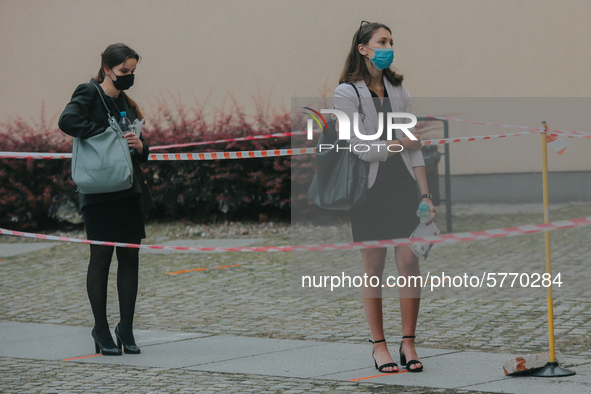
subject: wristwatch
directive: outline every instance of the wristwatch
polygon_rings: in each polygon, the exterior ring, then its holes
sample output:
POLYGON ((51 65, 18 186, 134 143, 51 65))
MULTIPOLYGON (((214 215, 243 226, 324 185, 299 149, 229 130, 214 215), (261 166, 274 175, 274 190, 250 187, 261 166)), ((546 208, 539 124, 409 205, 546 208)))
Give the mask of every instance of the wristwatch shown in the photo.
POLYGON ((432 200, 432 194, 430 193, 426 193, 428 194, 422 194, 421 196, 421 200, 425 198, 430 198, 428 199, 432 200))

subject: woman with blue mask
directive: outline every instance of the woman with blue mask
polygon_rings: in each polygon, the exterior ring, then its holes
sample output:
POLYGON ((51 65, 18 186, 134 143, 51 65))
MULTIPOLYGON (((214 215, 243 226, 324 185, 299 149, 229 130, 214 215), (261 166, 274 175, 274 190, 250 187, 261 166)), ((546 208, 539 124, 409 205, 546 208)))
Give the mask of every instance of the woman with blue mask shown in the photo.
MULTIPOLYGON (((410 237, 419 222, 416 211, 421 200, 426 201, 434 218, 435 209, 430 199, 421 147, 420 136, 416 135, 412 138, 398 129, 389 138, 386 129, 388 112, 412 113, 410 94, 402 82, 403 77, 390 69, 394 56, 391 30, 383 24, 363 22, 354 37, 338 86, 335 90, 335 109, 345 112, 352 121, 356 112, 360 113, 359 132, 371 137, 361 139, 353 133, 349 142, 351 146, 360 145, 368 148, 353 150, 361 160, 369 162, 367 201, 351 209, 351 224, 354 242, 410 237)), ((381 286, 362 288, 363 306, 372 336, 374 365, 380 372, 393 373, 400 371, 387 348, 384 332, 381 286)), ((420 302, 420 286, 408 286, 399 288, 402 332, 402 341, 399 348, 400 362, 410 372, 420 372, 423 368, 415 349, 415 333, 420 302)), ((386 248, 372 248, 361 250, 364 273, 369 277, 376 276, 381 282, 386 260, 386 248)), ((419 259, 408 246, 397 246, 395 250, 395 259, 399 277, 420 276, 419 259)), ((408 119, 395 119, 395 123, 408 123, 408 119)))

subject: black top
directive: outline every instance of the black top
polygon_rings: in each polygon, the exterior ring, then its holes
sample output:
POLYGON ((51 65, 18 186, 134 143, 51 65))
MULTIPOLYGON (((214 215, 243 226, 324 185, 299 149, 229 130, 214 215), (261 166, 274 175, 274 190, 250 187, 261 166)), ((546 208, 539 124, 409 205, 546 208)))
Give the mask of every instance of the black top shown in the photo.
POLYGON ((132 112, 129 105, 125 99, 123 94, 120 94, 119 97, 115 98, 110 97, 105 101, 113 113, 118 123, 121 117, 120 114, 122 111, 126 111, 126 116, 132 123, 138 117, 135 113, 135 107, 133 113, 132 112))
MULTIPOLYGON (((74 92, 70 101, 66 106, 59 119, 59 128, 65 133, 73 137, 85 139, 102 133, 109 127, 108 114, 95 86, 97 85, 111 113, 118 122, 120 118, 120 111, 126 111, 128 119, 132 122, 137 118, 136 108, 129 104, 123 92, 115 99, 107 96, 96 79, 91 79, 90 83, 80 84, 74 92)), ((80 209, 91 204, 128 197, 135 194, 141 194, 146 184, 143 173, 139 167, 140 163, 146 162, 149 156, 149 145, 144 144, 142 155, 135 151, 131 155, 134 171, 133 186, 129 189, 110 193, 90 194, 79 193, 80 209)), ((148 202, 152 203, 151 196, 148 202)), ((143 136, 139 138, 143 141, 143 136)), ((149 189, 145 194, 149 194, 149 189)))
MULTIPOLYGON (((415 182, 404 163, 400 154, 394 154, 388 158, 385 162, 380 163, 378 170, 378 175, 376 179, 376 183, 380 180, 387 180, 389 185, 395 188, 395 184, 408 183, 413 183, 415 182)), ((389 101, 387 92, 384 88, 384 96, 382 101, 374 91, 370 90, 376 111, 377 114, 382 113, 383 119, 383 131, 379 140, 387 140, 387 135, 386 130, 387 120, 386 116, 388 112, 392 112, 390 101, 389 101)))

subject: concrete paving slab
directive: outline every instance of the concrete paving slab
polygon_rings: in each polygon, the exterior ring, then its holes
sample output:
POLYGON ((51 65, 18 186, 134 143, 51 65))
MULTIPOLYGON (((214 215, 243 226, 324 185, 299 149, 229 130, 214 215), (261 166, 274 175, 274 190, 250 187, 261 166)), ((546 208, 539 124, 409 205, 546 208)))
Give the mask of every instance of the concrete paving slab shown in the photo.
POLYGON ((420 356, 424 362, 424 371, 420 373, 404 373, 396 375, 394 382, 392 376, 381 376, 371 379, 371 383, 395 384, 407 386, 418 386, 451 389, 508 379, 501 368, 502 363, 513 355, 475 352, 456 352, 427 358, 420 356))
MULTIPOLYGON (((360 360, 363 368, 347 370, 342 369, 339 371, 314 376, 320 378, 334 380, 342 380, 349 381, 355 379, 362 379, 367 377, 379 375, 383 374, 376 369, 371 356, 371 347, 366 351, 366 355, 360 360)), ((426 361, 433 357, 458 352, 454 350, 436 349, 431 348, 431 349, 417 347, 417 352, 421 355, 421 359, 426 361)), ((399 363, 399 359, 396 346, 390 346, 389 348, 395 362, 399 363)), ((400 371, 405 369, 399 365, 400 371)), ((367 347, 364 345, 354 345, 358 346, 367 347)), ((399 384, 390 382, 389 384, 399 384)))
POLYGON ((128 355, 121 357, 96 357, 79 361, 95 363, 167 368, 183 368, 240 358, 246 358, 250 359, 254 356, 270 354, 296 348, 315 346, 315 343, 305 342, 307 341, 283 340, 243 337, 215 336, 206 338, 201 338, 166 344, 144 347, 140 356, 128 355))
MULTIPOLYGON (((371 346, 366 352, 366 353, 361 360, 362 367, 355 370, 341 370, 334 373, 329 373, 315 376, 318 377, 334 380, 345 380, 360 379, 383 374, 377 370, 373 364, 373 361, 371 357, 371 346)), ((421 359, 428 363, 428 360, 434 357, 455 353, 458 352, 454 350, 436 349, 430 349, 417 347, 417 352, 421 355, 421 359)), ((390 349, 395 362, 399 363, 399 358, 394 347, 390 349)), ((404 370, 404 366, 401 369, 399 365, 400 370, 404 370)), ((398 383, 389 383, 393 385, 398 383)), ((357 346, 364 346, 362 345, 354 345, 357 346)))
POLYGON ((69 362, 164 368, 181 368, 194 371, 249 374, 262 376, 335 380, 347 381, 354 380, 369 383, 447 389, 527 394, 564 393, 591 393, 591 361, 582 357, 566 356, 569 368, 577 372, 576 376, 561 378, 510 377, 504 376, 501 366, 503 361, 515 355, 505 354, 421 348, 417 349, 425 366, 425 371, 419 374, 408 373, 382 374, 373 368, 371 357, 371 346, 358 344, 337 343, 245 337, 217 336, 195 333, 136 330, 135 334, 138 344, 142 349, 142 355, 126 355, 114 357, 94 356, 94 347, 90 334, 90 328, 49 324, 0 322, 0 357, 24 358, 42 360, 61 360, 82 357, 69 362))
MULTIPOLYGON (((193 239, 177 240, 158 243, 159 245, 170 246, 193 247, 244 247, 259 243, 263 243, 265 239, 205 239, 195 240, 193 239)), ((139 253, 171 254, 169 253, 220 253, 218 252, 214 252, 194 250, 183 251, 177 250, 171 250, 145 249, 141 249, 139 253)))
POLYGON ((466 386, 465 389, 493 392, 527 394, 546 394, 569 393, 578 394, 591 393, 591 364, 569 368, 577 373, 573 376, 556 378, 540 378, 528 376, 511 377, 498 381, 478 385, 466 386))
POLYGON ((43 249, 50 248, 59 244, 59 242, 38 242, 33 243, 0 243, 0 257, 9 257, 43 249))
MULTIPOLYGON (((348 370, 353 370, 366 367, 368 358, 371 354, 367 352, 367 347, 353 344, 344 344, 308 342, 309 346, 300 348, 256 356, 197 366, 187 369, 215 372, 238 372, 242 373, 299 378, 305 378, 348 370)), ((301 341, 304 346, 307 341, 301 341)))
POLYGON ((177 332, 143 330, 134 330, 134 336, 136 340, 136 344, 141 347, 157 345, 173 342, 184 341, 190 339, 200 338, 209 336, 207 335, 209 334, 177 332))
MULTIPOLYGON (((58 360, 94 354, 94 343, 91 336, 91 328, 46 324, 9 322, 0 322, 0 356, 26 358, 46 360, 58 360)), ((205 336, 204 334, 198 334, 174 332, 135 330, 135 335, 137 343, 140 347, 173 342, 205 336)))
POLYGON ((46 324, 7 322, 2 322, 0 325, 0 356, 9 357, 29 358, 45 360, 57 360, 79 354, 94 351, 91 341, 90 329, 86 328, 46 324))
MULTIPOLYGON (((310 342, 300 341, 304 344, 311 343, 310 347, 300 348, 264 355, 198 366, 189 369, 213 372, 234 372, 238 371, 242 373, 301 378, 319 377, 337 380, 348 380, 358 376, 362 377, 371 376, 367 373, 375 375, 376 370, 371 368, 373 362, 371 358, 371 346, 354 344, 310 342)), ((421 354, 437 355, 449 352, 435 349, 420 349, 421 354)))

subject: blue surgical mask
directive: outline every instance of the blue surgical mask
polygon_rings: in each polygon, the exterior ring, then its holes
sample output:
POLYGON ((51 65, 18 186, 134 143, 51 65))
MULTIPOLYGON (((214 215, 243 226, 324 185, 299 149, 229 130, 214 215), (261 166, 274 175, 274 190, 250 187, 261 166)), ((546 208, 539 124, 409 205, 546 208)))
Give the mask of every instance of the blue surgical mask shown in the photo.
POLYGON ((377 48, 367 47, 374 50, 374 58, 369 58, 374 65, 378 70, 382 70, 388 68, 392 64, 394 57, 394 53, 393 48, 377 48))

